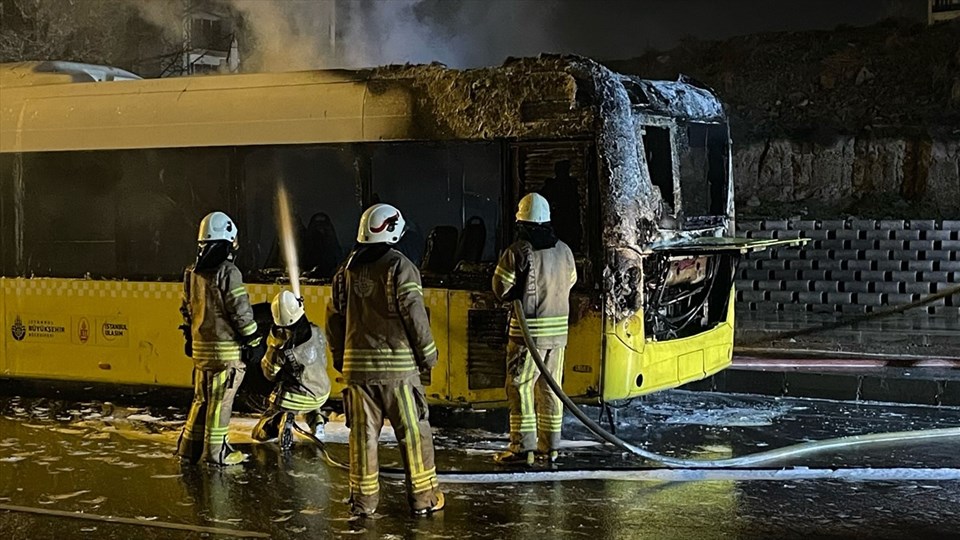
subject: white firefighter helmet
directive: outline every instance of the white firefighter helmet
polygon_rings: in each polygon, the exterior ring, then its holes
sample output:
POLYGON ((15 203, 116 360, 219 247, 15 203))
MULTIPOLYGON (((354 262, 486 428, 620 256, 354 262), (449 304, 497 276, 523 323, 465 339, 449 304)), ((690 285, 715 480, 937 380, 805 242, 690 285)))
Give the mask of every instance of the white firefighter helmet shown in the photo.
POLYGON ((516 215, 516 220, 519 221, 537 223, 545 223, 551 221, 549 202, 542 196, 537 193, 529 193, 523 197, 519 203, 516 215))
POLYGON ((216 211, 210 213, 203 218, 199 227, 198 242, 205 242, 223 240, 235 243, 237 238, 238 230, 232 219, 223 212, 216 211))
POLYGON ((271 311, 275 325, 281 327, 289 327, 298 321, 304 314, 303 301, 298 298, 289 290, 284 290, 275 296, 271 303, 271 311))
POLYGON ((398 242, 403 233, 405 226, 405 221, 399 210, 391 205, 379 203, 372 206, 365 211, 361 217, 358 233, 357 241, 362 244, 381 243, 394 244, 398 242))

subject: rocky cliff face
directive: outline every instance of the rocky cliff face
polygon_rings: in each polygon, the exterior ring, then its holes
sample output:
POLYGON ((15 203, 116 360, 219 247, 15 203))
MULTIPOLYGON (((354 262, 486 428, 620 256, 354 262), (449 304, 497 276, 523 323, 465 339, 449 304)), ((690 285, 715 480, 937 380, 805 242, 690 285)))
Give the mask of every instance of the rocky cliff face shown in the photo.
POLYGON ((954 219, 960 216, 960 140, 947 140, 841 137, 827 144, 781 139, 735 145, 733 160, 738 214, 744 216, 807 215, 811 217, 843 217, 847 215, 900 218, 920 217, 954 219))

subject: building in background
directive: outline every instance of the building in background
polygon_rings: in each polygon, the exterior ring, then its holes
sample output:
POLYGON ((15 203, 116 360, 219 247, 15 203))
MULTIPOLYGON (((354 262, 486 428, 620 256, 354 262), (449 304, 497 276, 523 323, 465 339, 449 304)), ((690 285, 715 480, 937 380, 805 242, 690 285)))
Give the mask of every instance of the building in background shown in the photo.
POLYGON ((960 17, 960 0, 928 0, 928 24, 932 24, 953 19, 960 17))

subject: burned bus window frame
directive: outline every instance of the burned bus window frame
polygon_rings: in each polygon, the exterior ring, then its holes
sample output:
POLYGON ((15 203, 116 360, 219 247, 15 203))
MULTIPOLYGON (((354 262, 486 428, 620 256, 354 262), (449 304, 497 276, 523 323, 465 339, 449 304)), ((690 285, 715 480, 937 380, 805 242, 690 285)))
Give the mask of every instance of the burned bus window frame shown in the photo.
POLYGON ((678 214, 682 216, 685 225, 703 225, 705 219, 728 217, 730 198, 729 144, 728 125, 721 123, 693 122, 679 123, 676 130, 679 173, 679 207, 678 214), (700 164, 694 163, 694 149, 698 149, 700 164))
POLYGON ((668 214, 676 216, 680 208, 681 200, 678 177, 678 161, 676 157, 675 131, 677 126, 672 120, 664 119, 658 122, 655 118, 647 118, 644 123, 640 125, 640 143, 642 147, 644 161, 651 184, 659 190, 662 198, 667 205, 668 214))
MULTIPOLYGON (((602 222, 599 218, 600 213, 599 192, 599 182, 600 174, 594 141, 582 139, 563 140, 517 141, 509 143, 509 162, 508 162, 511 199, 506 207, 509 212, 509 216, 513 216, 520 199, 529 191, 525 189, 525 170, 524 151, 538 151, 563 155, 564 152, 579 152, 577 158, 581 163, 582 178, 577 178, 578 187, 583 191, 576 207, 580 217, 575 228, 580 231, 579 245, 568 242, 577 262, 579 279, 575 287, 586 289, 592 287, 592 268, 598 267, 598 262, 602 222)), ((505 246, 513 242, 516 232, 515 219, 507 219, 504 224, 505 246)), ((546 193, 547 198, 551 205, 551 217, 558 235, 563 240, 562 231, 556 227, 557 220, 556 216, 565 212, 555 206, 555 201, 546 193)), ((565 160, 554 160, 554 167, 558 163, 565 160)))

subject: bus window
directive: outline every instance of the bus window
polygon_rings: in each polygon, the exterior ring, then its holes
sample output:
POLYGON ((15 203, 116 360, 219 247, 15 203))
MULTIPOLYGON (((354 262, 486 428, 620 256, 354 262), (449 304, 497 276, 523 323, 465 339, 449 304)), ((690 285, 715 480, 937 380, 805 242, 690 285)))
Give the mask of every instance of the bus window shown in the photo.
POLYGON ((480 260, 467 262, 490 262, 496 259, 496 236, 499 226, 502 182, 500 145, 493 143, 385 143, 370 146, 371 187, 370 202, 391 203, 401 210, 407 222, 407 232, 397 247, 419 265, 427 264, 432 268, 450 271, 460 262, 457 257, 480 260), (468 249, 471 241, 482 242, 482 249, 468 249))
POLYGON ((24 274, 43 276, 145 279, 181 279, 184 266, 191 262, 196 252, 196 226, 205 213, 224 206, 223 193, 228 192, 229 150, 197 148, 107 151, 31 153, 23 155, 24 274))
POLYGON ((652 183, 659 189, 662 199, 667 205, 668 213, 673 214, 676 207, 674 188, 673 164, 672 150, 669 127, 643 126, 643 134, 642 138, 648 170, 652 183))
POLYGON ((283 182, 289 195, 297 239, 297 247, 300 269, 308 278, 331 279, 337 267, 355 243, 357 225, 362 211, 360 194, 362 181, 358 176, 354 153, 349 145, 315 145, 308 146, 256 148, 241 157, 244 205, 241 241, 244 247, 240 256, 251 256, 252 268, 261 268, 269 274, 285 271, 280 249, 274 209, 276 191, 279 180, 283 182))
POLYGON ((681 189, 682 212, 685 218, 695 218, 705 216, 721 216, 726 215, 728 196, 726 157, 728 145, 726 126, 717 124, 695 124, 689 124, 686 135, 687 143, 680 153, 681 189))
POLYGON ((577 256, 587 256, 588 230, 586 216, 589 206, 588 188, 589 166, 589 146, 582 143, 534 143, 530 144, 519 144, 513 148, 513 167, 518 190, 517 199, 530 192, 538 192, 550 202, 552 223, 557 236, 571 248, 577 256))

